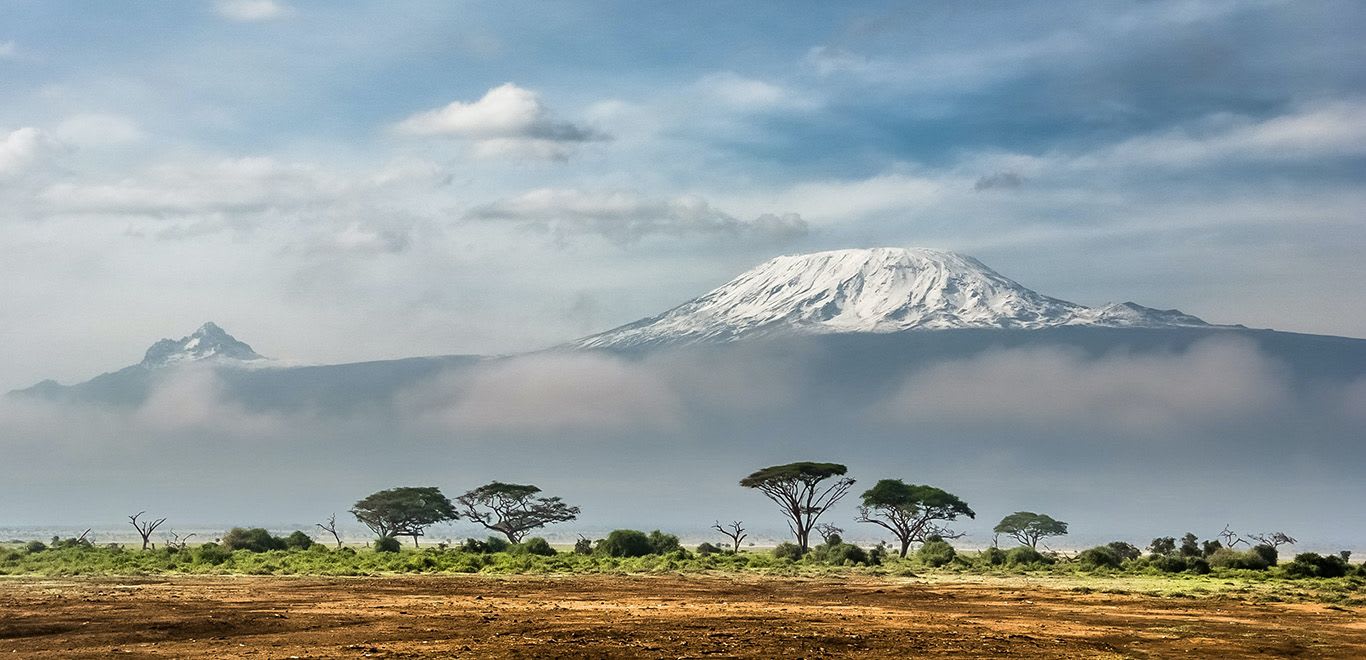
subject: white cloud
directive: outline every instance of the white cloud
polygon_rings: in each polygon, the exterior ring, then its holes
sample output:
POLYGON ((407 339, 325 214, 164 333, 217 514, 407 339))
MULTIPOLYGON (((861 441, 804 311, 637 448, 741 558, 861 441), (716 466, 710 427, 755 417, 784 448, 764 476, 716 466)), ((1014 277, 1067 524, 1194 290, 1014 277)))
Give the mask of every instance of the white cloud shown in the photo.
POLYGON ((697 88, 706 97, 729 107, 744 110, 795 109, 809 109, 818 105, 811 100, 799 97, 781 86, 761 80, 745 77, 729 71, 707 75, 698 81, 697 88))
POLYGON ((748 212, 759 212, 758 209, 776 207, 796 210, 806 217, 827 222, 849 221, 867 215, 896 210, 901 211, 925 208, 943 199, 946 189, 961 185, 951 177, 895 171, 862 179, 830 179, 802 182, 780 190, 751 193, 723 198, 728 205, 732 204, 748 212))
POLYGON ((591 192, 572 189, 544 189, 534 190, 472 209, 466 217, 479 220, 512 220, 531 227, 547 230, 561 237, 576 234, 595 234, 620 243, 630 243, 652 236, 682 237, 700 235, 723 235, 781 241, 804 236, 808 230, 807 223, 797 214, 763 214, 750 221, 743 221, 713 206, 700 196, 686 195, 667 199, 644 197, 632 192, 591 192))
POLYGON ((537 93, 509 82, 489 90, 475 102, 455 101, 443 107, 414 114, 393 126, 395 133, 413 136, 450 136, 474 140, 476 156, 522 156, 550 159, 564 159, 573 144, 605 139, 604 135, 588 128, 567 122, 555 121, 537 93))
POLYGON ((498 432, 626 431, 636 429, 669 429, 681 424, 681 403, 668 384, 650 369, 614 358, 595 355, 558 355, 550 354, 502 360, 477 369, 471 377, 460 373, 410 391, 400 403, 414 412, 414 417, 465 431, 498 432))
POLYGON ((0 59, 7 59, 15 57, 18 53, 18 48, 16 42, 12 41, 0 41, 0 59))
POLYGON ((216 0, 215 5, 215 10, 217 14, 230 20, 244 22, 253 22, 271 20, 283 17, 289 13, 288 7, 272 0, 216 0))
POLYGON ((309 164, 281 162, 271 157, 245 157, 201 163, 181 163, 156 166, 138 175, 110 183, 61 183, 50 186, 41 193, 40 199, 57 211, 156 215, 257 211, 274 207, 296 208, 310 203, 339 198, 351 184, 345 178, 309 164))
POLYGON ((970 50, 933 52, 900 59, 872 58, 840 48, 820 46, 809 49, 805 62, 818 75, 827 78, 845 78, 872 85, 898 85, 913 93, 936 92, 959 92, 1017 76, 1024 70, 1050 65, 1063 59, 1077 57, 1095 45, 1073 34, 1058 32, 1033 40, 996 44, 988 48, 975 48, 970 50))
POLYGON ((1293 401, 1277 364, 1260 353, 1252 343, 1241 339, 1210 339, 1185 350, 1164 355, 1112 354, 1093 359, 1076 350, 1053 348, 999 350, 968 359, 943 363, 910 375, 897 393, 880 405, 885 417, 903 423, 948 425, 957 428, 996 429, 1003 428, 1066 429, 1103 434, 1165 434, 1175 430, 1243 423, 1275 413, 1293 401))
POLYGON ((33 127, 22 127, 0 137, 0 177, 16 176, 26 172, 62 151, 63 145, 46 131, 33 127))
POLYGON ((80 147, 93 146, 93 147, 124 144, 139 141, 145 136, 136 123, 126 117, 106 114, 81 114, 69 117, 57 125, 53 132, 56 137, 65 142, 80 147))
POLYGON ((1127 166, 1140 165, 1189 168, 1213 163, 1224 164, 1231 159, 1243 161, 1283 161, 1366 154, 1366 103, 1359 101, 1337 101, 1303 107, 1297 111, 1258 121, 1230 115, 1216 115, 1196 124, 1161 133, 1140 136, 1126 140, 1096 154, 1079 157, 1075 164, 1082 166, 1127 166))

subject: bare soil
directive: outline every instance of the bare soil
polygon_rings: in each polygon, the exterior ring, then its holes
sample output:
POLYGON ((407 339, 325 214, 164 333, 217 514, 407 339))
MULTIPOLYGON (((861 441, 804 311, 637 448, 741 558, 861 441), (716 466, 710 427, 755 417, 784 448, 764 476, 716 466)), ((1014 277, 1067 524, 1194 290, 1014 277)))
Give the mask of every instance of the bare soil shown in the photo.
POLYGON ((1128 594, 1087 593, 1007 581, 963 582, 858 577, 809 579, 750 576, 567 576, 561 577, 408 576, 376 578, 182 577, 143 579, 0 579, 0 657, 77 657, 274 658, 365 657, 624 658, 1015 657, 1100 658, 1296 656, 1366 658, 1366 613, 1360 608, 1318 604, 1256 603, 1227 597, 1169 598, 1128 594))

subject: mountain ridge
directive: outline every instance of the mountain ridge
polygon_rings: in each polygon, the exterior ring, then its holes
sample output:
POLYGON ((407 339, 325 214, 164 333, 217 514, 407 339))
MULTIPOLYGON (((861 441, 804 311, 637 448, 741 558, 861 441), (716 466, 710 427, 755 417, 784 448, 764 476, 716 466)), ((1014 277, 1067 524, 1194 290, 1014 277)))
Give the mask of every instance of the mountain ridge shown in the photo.
POLYGON ((658 315, 569 342, 571 348, 600 348, 730 341, 750 336, 964 329, 968 328, 1035 329, 1072 325, 1155 328, 1170 327, 1239 327, 1213 325, 1178 310, 1158 310, 1127 301, 1093 308, 1040 294, 1002 275, 971 256, 935 249, 886 247, 838 250, 774 257, 713 290, 658 315))

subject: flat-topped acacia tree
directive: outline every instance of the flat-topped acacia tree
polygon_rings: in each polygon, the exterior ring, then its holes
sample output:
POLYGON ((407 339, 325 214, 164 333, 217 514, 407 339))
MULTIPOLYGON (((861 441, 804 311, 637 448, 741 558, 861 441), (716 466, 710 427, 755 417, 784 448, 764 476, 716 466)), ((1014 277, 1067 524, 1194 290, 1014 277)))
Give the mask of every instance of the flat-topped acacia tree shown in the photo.
POLYGON ((772 466, 756 471, 740 481, 742 487, 756 489, 780 506, 803 554, 809 549, 809 537, 820 516, 846 495, 854 483, 854 479, 843 476, 848 472, 845 465, 833 463, 797 462, 784 465, 772 466), (832 482, 822 483, 833 478, 832 482))
POLYGON ((876 524, 892 532, 900 543, 900 557, 906 557, 911 543, 924 541, 927 536, 937 535, 943 538, 955 538, 962 535, 944 527, 939 523, 952 521, 961 516, 975 519, 975 513, 966 503, 956 496, 934 486, 907 484, 898 479, 883 479, 862 494, 862 504, 859 508, 858 522, 876 524))
POLYGON ((416 547, 419 537, 423 535, 426 528, 434 524, 455 519, 457 514, 451 501, 436 487, 399 487, 374 493, 357 502, 351 510, 352 514, 382 539, 400 536, 411 536, 416 547))
POLYGON ((559 497, 536 497, 542 490, 536 486, 493 482, 467 492, 456 498, 464 516, 490 530, 502 533, 513 543, 520 543, 528 532, 549 524, 574 520, 580 512, 580 508, 564 504, 559 497))
POLYGON ((1005 517, 996 525, 993 531, 998 534, 1005 534, 1014 538, 1022 544, 1035 549, 1040 540, 1046 537, 1066 535, 1068 531, 1068 523, 1056 520, 1045 514, 1039 513, 1027 512, 1016 512, 1005 517))

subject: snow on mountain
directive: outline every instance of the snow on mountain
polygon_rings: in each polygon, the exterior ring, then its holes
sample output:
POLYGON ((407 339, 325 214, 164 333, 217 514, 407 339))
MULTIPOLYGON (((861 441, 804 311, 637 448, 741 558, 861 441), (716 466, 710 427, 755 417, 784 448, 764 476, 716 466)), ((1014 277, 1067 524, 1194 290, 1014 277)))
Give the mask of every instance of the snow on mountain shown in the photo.
POLYGON ((1175 310, 1158 310, 1127 302, 1092 308, 1039 294, 1001 275, 972 257, 945 251, 920 248, 877 248, 839 250, 773 258, 706 294, 662 314, 579 340, 572 345, 585 348, 621 347, 695 343, 780 334, 876 333, 967 328, 1035 329, 1071 325, 1114 327, 1211 327, 1202 320, 1175 310))
POLYGON ((190 335, 179 339, 163 339, 158 341, 149 348, 139 366, 153 368, 208 360, 250 363, 267 360, 258 354, 247 344, 236 339, 214 323, 208 321, 190 335))

